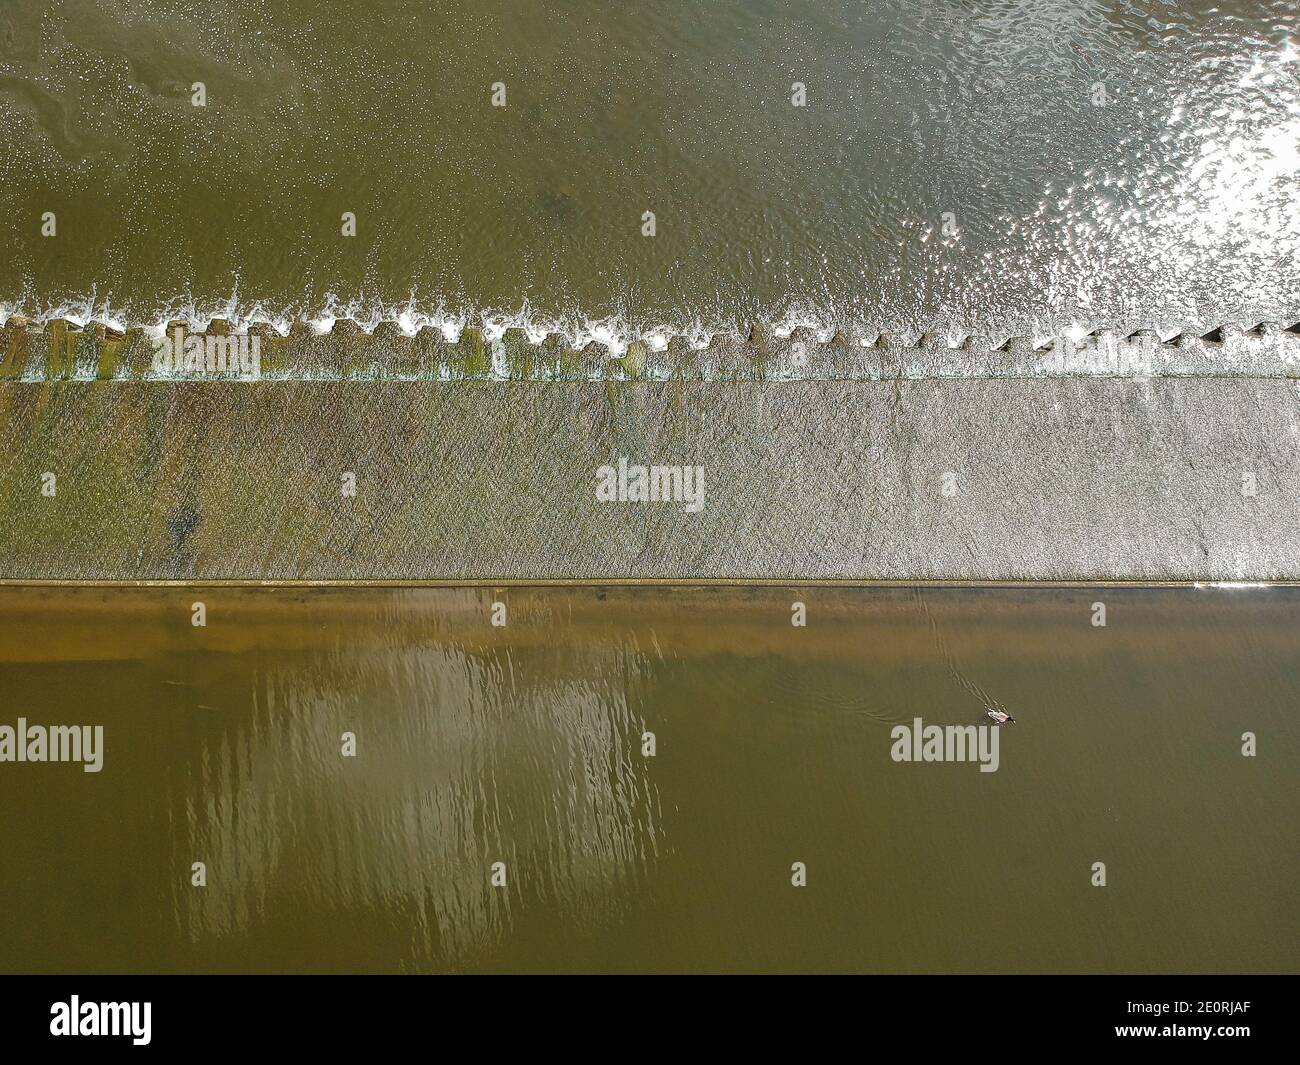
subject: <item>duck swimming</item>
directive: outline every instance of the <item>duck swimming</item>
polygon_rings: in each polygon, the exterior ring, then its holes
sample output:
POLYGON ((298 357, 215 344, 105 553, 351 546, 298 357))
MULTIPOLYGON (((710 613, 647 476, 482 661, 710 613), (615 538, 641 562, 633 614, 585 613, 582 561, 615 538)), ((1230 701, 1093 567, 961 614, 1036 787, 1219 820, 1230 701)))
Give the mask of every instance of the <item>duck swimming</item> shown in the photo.
POLYGON ((1009 723, 1016 723, 1016 719, 1008 713, 987 706, 986 711, 987 715, 996 725, 1003 725, 1009 723))

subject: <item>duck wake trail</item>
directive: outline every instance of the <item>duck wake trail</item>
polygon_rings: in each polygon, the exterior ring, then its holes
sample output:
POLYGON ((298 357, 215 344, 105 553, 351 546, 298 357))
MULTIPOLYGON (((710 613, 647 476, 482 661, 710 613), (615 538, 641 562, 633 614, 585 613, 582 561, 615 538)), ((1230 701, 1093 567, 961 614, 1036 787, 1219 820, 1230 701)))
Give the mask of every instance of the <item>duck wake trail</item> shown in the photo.
POLYGON ((1006 712, 1005 705, 964 672, 957 664, 951 652, 938 623, 927 603, 924 588, 917 587, 912 591, 912 600, 926 620, 931 633, 933 642, 943 662, 944 668, 951 679, 974 698, 980 701, 981 710, 987 706, 1006 712))

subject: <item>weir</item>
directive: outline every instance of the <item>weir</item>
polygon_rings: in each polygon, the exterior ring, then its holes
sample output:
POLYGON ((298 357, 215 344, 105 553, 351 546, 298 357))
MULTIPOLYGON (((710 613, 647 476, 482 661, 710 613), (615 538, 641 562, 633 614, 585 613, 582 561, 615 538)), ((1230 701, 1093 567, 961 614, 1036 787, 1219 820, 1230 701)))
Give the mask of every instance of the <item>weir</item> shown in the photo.
POLYGON ((494 339, 477 327, 465 327, 454 342, 430 325, 409 336, 394 322, 381 322, 369 333, 352 319, 337 319, 328 333, 319 334, 306 322, 295 322, 285 336, 266 323, 252 323, 245 332, 259 339, 257 373, 211 368, 211 359, 159 358, 159 354, 181 353, 199 337, 210 350, 217 338, 232 338, 235 331, 227 320, 215 319, 199 330, 184 322, 169 322, 158 336, 139 328, 120 331, 95 322, 84 327, 60 318, 41 324, 13 314, 0 330, 0 380, 45 381, 78 380, 537 380, 560 381, 609 380, 881 380, 947 378, 1095 376, 1104 377, 1225 376, 1300 377, 1300 323, 1263 322, 1249 328, 1229 324, 1204 335, 1184 334, 1165 340, 1149 329, 1122 336, 1104 329, 1075 338, 1010 337, 998 343, 978 333, 954 340, 933 333, 914 337, 888 333, 853 340, 839 331, 823 342, 812 329, 800 328, 783 337, 755 325, 746 338, 719 332, 703 348, 678 335, 659 348, 633 338, 620 353, 595 340, 578 349, 556 332, 533 344, 521 328, 510 328, 494 339))
POLYGON ((8 445, 0 459, 0 579, 203 580, 1081 580, 1265 581, 1300 579, 1300 333, 1276 324, 1163 343, 1153 334, 1000 344, 886 337, 865 345, 807 335, 720 338, 699 351, 677 339, 660 352, 634 342, 622 359, 593 344, 578 352, 557 337, 535 346, 519 333, 491 341, 470 329, 454 344, 432 329, 408 338, 393 326, 367 334, 350 322, 321 337, 299 327, 283 338, 264 331, 260 378, 154 379, 148 335, 11 319, 4 328, 0 413, 8 445), (699 511, 598 498, 599 470, 621 462, 703 468, 707 489, 699 511))

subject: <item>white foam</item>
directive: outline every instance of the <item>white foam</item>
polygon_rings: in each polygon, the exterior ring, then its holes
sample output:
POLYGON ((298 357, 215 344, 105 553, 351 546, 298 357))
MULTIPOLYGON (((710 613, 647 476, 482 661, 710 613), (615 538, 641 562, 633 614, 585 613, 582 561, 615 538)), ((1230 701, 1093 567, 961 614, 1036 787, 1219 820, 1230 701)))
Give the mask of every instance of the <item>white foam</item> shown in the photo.
POLYGON ((598 322, 586 322, 579 332, 579 338, 575 345, 580 349, 592 341, 606 346, 612 358, 621 358, 626 352, 630 341, 626 334, 620 330, 620 324, 617 319, 608 319, 598 322))

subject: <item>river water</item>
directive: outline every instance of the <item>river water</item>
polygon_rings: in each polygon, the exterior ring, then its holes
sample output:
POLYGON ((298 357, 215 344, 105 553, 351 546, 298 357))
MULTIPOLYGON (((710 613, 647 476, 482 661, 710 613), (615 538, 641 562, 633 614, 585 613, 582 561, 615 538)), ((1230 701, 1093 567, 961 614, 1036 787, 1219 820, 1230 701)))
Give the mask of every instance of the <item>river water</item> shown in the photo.
MULTIPOLYGON (((1297 970, 1300 590, 1287 587, 0 587, 0 971, 498 971, 1234 972, 1297 970), (897 761, 897 729, 987 725, 987 706, 1017 719, 981 735, 997 761, 897 761), (4 760, 29 725, 103 727, 97 773, 72 764, 4 760)), ((1300 317, 1300 19, 1291 0, 12 0, 0 6, 0 314, 151 325, 176 317, 321 326, 343 317, 583 341, 749 329, 1078 336, 1099 328, 1167 335, 1300 317)), ((39 383, 85 354, 78 336, 15 334, 32 374, 6 390, 5 576, 1011 576, 1291 573, 1290 403, 1277 384, 1043 382, 698 388, 433 387, 426 381, 137 386, 39 383), (699 521, 593 510, 591 471, 621 454, 732 470, 699 521), (983 490, 949 506, 943 472, 972 468, 983 490), (1272 470, 1243 512, 1242 471, 1272 470), (358 471, 359 495, 340 509, 340 471, 358 471)))
POLYGON ((1300 590, 1292 588, 873 587, 152 588, 0 588, 1 725, 103 725, 102 769, 92 774, 73 764, 0 763, 0 969, 7 971, 1192 971, 1295 971, 1300 765, 1300 590), (991 702, 1017 718, 999 732, 998 764, 894 761, 895 726, 977 724, 991 702), (793 602, 805 604, 806 626, 791 625, 793 602), (205 626, 192 625, 194 602, 205 603, 205 626))
POLYGON ((1295 8, 1289 0, 1233 0, 1212 5, 1146 0, 667 0, 609 3, 604 0, 385 0, 381 2, 210 0, 12 0, 0 12, 0 311, 97 317, 123 325, 186 317, 399 319, 406 325, 523 324, 537 334, 558 327, 575 337, 743 330, 753 321, 872 333, 884 329, 1044 335, 1103 327, 1206 331, 1227 321, 1295 320, 1300 309, 1300 69, 1295 8), (356 236, 342 236, 344 212, 356 215, 356 236), (41 235, 46 212, 55 215, 55 235, 41 235))

